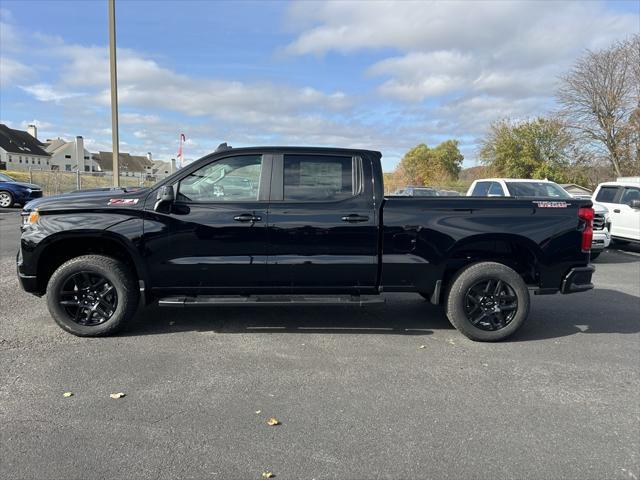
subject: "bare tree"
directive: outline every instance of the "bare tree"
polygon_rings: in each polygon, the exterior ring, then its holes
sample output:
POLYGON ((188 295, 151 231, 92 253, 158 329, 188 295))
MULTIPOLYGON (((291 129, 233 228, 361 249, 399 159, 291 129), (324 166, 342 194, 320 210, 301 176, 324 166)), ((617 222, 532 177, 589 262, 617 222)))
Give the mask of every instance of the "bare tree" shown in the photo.
POLYGON ((615 44, 608 49, 599 51, 588 51, 562 79, 562 83, 557 94, 557 98, 562 107, 561 114, 566 124, 588 143, 596 147, 604 148, 614 170, 618 176, 636 168, 638 164, 637 149, 629 146, 638 136, 638 124, 636 120, 640 107, 640 36, 637 35, 629 39, 615 44))

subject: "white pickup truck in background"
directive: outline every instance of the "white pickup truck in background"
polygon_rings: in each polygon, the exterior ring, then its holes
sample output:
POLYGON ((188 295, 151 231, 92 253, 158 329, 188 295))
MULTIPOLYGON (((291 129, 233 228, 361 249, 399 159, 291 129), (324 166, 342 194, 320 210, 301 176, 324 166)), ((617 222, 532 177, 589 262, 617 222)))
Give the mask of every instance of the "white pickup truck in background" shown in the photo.
POLYGON ((614 182, 608 182, 599 184, 594 193, 592 198, 593 202, 606 207, 609 212, 611 224, 611 235, 613 240, 622 243, 629 242, 640 243, 640 177, 620 177, 614 182))

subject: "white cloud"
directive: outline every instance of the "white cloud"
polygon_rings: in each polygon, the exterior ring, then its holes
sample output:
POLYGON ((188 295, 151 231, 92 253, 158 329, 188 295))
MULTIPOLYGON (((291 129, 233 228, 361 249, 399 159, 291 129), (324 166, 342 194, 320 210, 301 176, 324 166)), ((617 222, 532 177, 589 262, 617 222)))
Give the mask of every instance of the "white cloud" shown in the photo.
POLYGON ((34 125, 39 129, 43 129, 48 130, 55 126, 51 122, 39 120, 38 119, 34 119, 32 120, 24 120, 20 123, 22 130, 26 130, 29 125, 34 125))
POLYGON ((640 17, 637 13, 626 13, 608 8, 606 2, 474 1, 341 1, 321 3, 300 1, 290 7, 288 24, 301 26, 297 36, 284 50, 291 55, 324 55, 332 51, 347 56, 367 51, 383 56, 366 70, 368 77, 381 78, 377 90, 382 97, 405 103, 412 122, 406 135, 421 129, 425 137, 458 136, 470 141, 481 136, 492 121, 507 117, 524 118, 547 113, 553 109, 553 96, 559 76, 587 49, 605 48, 616 40, 637 33, 640 17))
POLYGON ((20 86, 20 88, 31 95, 38 100, 44 102, 50 102, 59 103, 63 100, 71 99, 71 98, 83 96, 85 94, 78 92, 68 92, 60 90, 49 84, 43 83, 25 86, 20 86))
POLYGON ((638 32, 638 15, 618 13, 606 10, 604 4, 591 2, 500 2, 496 1, 470 2, 451 1, 435 2, 356 2, 326 2, 320 7, 304 2, 295 3, 289 14, 297 21, 315 19, 315 25, 304 31, 286 49, 291 54, 322 54, 332 50, 345 53, 366 49, 391 48, 404 53, 380 61, 369 68, 369 74, 387 77, 379 89, 383 95, 412 102, 465 90, 509 96, 518 96, 550 90, 557 75, 586 48, 601 48, 621 37, 638 32))
POLYGON ((11 85, 32 77, 34 72, 32 68, 11 58, 0 55, 0 87, 7 88, 11 85))

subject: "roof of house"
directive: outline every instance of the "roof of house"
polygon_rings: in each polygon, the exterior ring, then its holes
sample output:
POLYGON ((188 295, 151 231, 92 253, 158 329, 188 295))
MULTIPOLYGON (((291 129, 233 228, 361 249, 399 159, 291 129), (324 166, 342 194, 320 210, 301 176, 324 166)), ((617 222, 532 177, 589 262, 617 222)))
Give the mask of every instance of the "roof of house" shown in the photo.
MULTIPOLYGON (((146 156, 135 156, 128 153, 119 153, 120 169, 132 172, 144 172, 146 168, 150 167, 154 164, 148 160, 146 156)), ((103 151, 92 155, 92 159, 96 161, 102 170, 110 171, 113 170, 113 152, 104 152, 103 151)))
POLYGON ((591 190, 585 187, 575 184, 560 184, 560 186, 564 188, 566 190, 577 190, 585 192, 591 194, 592 192, 591 190))
POLYGON ((48 140, 44 143, 45 149, 47 152, 52 153, 69 143, 64 140, 60 138, 57 138, 52 140, 48 140))
POLYGON ((160 171, 165 172, 171 172, 172 167, 171 162, 167 161, 157 160, 153 160, 153 168, 152 166, 153 173, 156 173, 160 171))
POLYGON ((10 128, 4 124, 0 124, 0 148, 1 148, 10 153, 30 155, 44 156, 48 157, 50 155, 43 148, 43 144, 27 132, 10 128))

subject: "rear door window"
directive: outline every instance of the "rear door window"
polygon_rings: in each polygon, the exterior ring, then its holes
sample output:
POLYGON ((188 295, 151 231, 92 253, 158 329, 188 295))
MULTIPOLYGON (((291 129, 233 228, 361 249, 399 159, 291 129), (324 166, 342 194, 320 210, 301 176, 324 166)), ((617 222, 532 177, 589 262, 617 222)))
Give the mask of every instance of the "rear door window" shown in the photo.
POLYGON ((309 201, 335 201, 347 199, 358 194, 361 186, 361 170, 359 160, 348 156, 298 155, 284 155, 284 201, 304 202, 309 201))
POLYGON ((618 192, 620 187, 616 186, 604 186, 600 188, 596 197, 596 201, 607 203, 615 203, 614 201, 618 192))
POLYGON ((504 196, 504 193, 501 185, 497 182, 491 182, 491 185, 488 191, 488 194, 494 196, 504 196))
POLYGON ((625 187, 623 194, 621 198, 620 203, 628 205, 631 205, 631 202, 635 200, 640 200, 640 189, 632 187, 625 187))
POLYGON ((477 182, 473 190, 472 195, 473 196, 486 196, 488 195, 488 191, 490 187, 492 182, 477 182))

